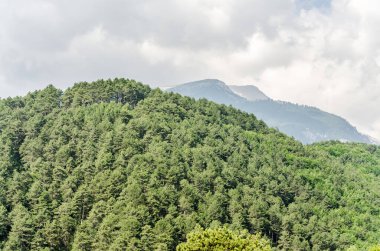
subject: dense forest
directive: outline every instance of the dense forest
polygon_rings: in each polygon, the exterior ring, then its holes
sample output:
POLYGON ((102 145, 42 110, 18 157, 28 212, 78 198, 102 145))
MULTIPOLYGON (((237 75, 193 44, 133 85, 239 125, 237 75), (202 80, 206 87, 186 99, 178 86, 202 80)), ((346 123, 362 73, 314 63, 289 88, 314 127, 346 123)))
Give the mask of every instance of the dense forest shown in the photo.
POLYGON ((273 250, 368 250, 380 242, 380 148, 372 145, 329 142, 306 146, 274 129, 269 128, 255 116, 224 105, 219 105, 204 99, 198 100, 150 88, 133 80, 116 79, 79 83, 63 92, 50 85, 43 90, 30 93, 24 97, 0 99, 0 250, 177 250, 192 250, 193 241, 186 242, 188 237, 204 236, 213 231, 232 239, 242 231, 250 236, 242 238, 242 242, 254 239, 267 250, 269 243, 273 250))

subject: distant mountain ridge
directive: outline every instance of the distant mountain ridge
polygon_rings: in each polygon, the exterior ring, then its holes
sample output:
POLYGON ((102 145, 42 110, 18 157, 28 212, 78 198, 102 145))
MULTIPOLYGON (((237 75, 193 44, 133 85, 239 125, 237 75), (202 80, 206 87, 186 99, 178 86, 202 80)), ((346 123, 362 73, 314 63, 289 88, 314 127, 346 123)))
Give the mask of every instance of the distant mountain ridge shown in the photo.
POLYGON ((178 93, 198 99, 203 98, 222 104, 231 105, 244 111, 252 113, 272 127, 278 128, 282 132, 291 136, 305 144, 309 144, 322 141, 335 140, 346 142, 375 143, 375 141, 369 137, 358 132, 356 128, 343 118, 338 116, 321 110, 317 108, 308 106, 295 104, 288 102, 272 100, 255 86, 238 86, 234 85, 230 86, 219 80, 215 79, 206 79, 193 82, 185 83, 169 89, 167 91, 178 93))
POLYGON ((209 98, 213 101, 217 103, 226 104, 235 104, 243 101, 241 96, 232 91, 225 83, 219 80, 213 79, 208 79, 206 80, 202 80, 186 83, 179 86, 168 89, 168 91, 176 92, 199 99, 202 98, 209 98))
POLYGON ((235 93, 240 96, 245 98, 250 101, 266 100, 271 99, 266 95, 257 87, 253 85, 245 85, 241 86, 235 85, 229 85, 228 87, 235 93))

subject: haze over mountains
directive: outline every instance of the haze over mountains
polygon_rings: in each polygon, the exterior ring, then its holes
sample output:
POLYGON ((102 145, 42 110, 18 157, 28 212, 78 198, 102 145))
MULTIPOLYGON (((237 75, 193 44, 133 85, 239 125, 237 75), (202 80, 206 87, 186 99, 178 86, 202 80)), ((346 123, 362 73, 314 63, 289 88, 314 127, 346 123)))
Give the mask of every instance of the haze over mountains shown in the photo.
POLYGON ((317 108, 308 106, 295 104, 288 102, 272 100, 256 87, 251 85, 241 86, 232 85, 228 86, 222 81, 215 79, 206 79, 193 82, 185 83, 169 89, 169 91, 178 93, 198 99, 203 98, 222 104, 231 105, 244 111, 252 113, 272 127, 278 128, 280 131, 292 136, 303 143, 308 144, 322 141, 335 140, 347 142, 376 143, 373 139, 361 133, 345 119, 336 115, 321 110, 317 108))

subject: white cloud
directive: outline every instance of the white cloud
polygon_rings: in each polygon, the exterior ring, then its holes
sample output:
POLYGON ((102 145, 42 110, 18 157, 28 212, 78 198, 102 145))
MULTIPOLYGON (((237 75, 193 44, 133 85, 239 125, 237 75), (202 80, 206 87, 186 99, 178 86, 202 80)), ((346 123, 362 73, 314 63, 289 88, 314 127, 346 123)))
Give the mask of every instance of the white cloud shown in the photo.
POLYGON ((175 84, 203 78, 218 78, 230 83, 256 84, 274 98, 316 106, 345 117, 362 131, 380 139, 380 36, 380 2, 371 0, 332 0, 331 4, 326 0, 204 0, 133 1, 102 0, 55 1, 2 0, 0 6, 0 97, 19 94, 53 83, 62 88, 66 87, 77 81, 117 77, 128 77, 156 85, 175 84))

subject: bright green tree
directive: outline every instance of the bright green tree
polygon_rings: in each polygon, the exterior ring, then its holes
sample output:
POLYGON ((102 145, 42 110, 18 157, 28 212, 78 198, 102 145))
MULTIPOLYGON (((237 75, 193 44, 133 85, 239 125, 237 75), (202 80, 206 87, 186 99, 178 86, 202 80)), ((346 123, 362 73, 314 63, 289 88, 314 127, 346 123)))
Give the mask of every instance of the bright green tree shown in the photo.
POLYGON ((224 227, 222 228, 209 229, 203 230, 202 228, 198 228, 192 232, 187 235, 187 241, 178 245, 176 249, 178 251, 223 251, 227 250, 242 251, 267 251, 272 250, 270 246, 269 241, 263 238, 259 234, 251 235, 247 231, 235 232, 224 227))
POLYGON ((380 251, 380 244, 375 246, 374 246, 369 249, 369 251, 380 251))

